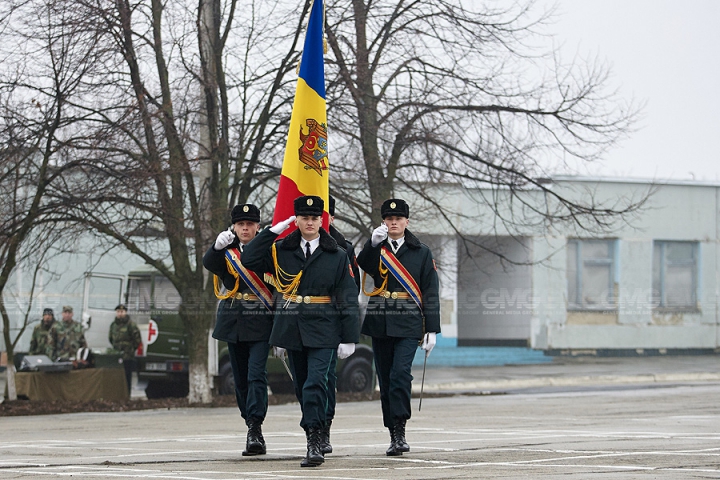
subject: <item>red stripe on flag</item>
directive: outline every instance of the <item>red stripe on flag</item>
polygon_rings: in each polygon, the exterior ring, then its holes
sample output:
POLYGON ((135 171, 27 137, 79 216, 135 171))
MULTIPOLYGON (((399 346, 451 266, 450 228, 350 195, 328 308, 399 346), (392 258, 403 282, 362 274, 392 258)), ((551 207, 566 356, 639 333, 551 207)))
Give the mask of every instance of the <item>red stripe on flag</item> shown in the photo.
MULTIPOLYGON (((294 214, 294 200, 299 197, 306 194, 299 190, 297 184, 291 179, 285 176, 281 175, 272 223, 273 225, 285 220, 294 214)), ((328 206, 326 204, 322 215, 323 221, 323 227, 327 232, 329 223, 329 217, 327 212, 328 206)), ((282 238, 296 229, 295 223, 291 223, 290 227, 277 237, 282 238)))

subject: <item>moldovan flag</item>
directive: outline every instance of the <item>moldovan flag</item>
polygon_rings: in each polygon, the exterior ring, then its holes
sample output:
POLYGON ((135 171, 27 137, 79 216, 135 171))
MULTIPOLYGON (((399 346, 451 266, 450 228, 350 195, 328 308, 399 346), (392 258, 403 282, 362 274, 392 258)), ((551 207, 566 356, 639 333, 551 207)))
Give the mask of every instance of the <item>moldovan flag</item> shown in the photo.
MULTIPOLYGON (((294 214, 293 200, 302 195, 315 195, 324 199, 323 225, 326 231, 328 227, 329 189, 329 173, 327 135, 327 122, 325 92, 323 35, 324 31, 324 9, 322 0, 314 0, 311 9, 301 61, 281 174, 272 224, 282 221, 294 214)), ((291 233, 296 226, 292 224, 281 236, 291 233)))

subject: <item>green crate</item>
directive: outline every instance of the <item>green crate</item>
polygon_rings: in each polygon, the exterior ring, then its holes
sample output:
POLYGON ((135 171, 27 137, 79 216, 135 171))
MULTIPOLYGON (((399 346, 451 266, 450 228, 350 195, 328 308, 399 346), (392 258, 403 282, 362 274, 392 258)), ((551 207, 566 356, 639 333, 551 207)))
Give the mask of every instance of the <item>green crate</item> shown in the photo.
POLYGON ((103 354, 94 354, 95 364, 95 368, 123 368, 121 360, 122 357, 120 353, 107 353, 103 354))

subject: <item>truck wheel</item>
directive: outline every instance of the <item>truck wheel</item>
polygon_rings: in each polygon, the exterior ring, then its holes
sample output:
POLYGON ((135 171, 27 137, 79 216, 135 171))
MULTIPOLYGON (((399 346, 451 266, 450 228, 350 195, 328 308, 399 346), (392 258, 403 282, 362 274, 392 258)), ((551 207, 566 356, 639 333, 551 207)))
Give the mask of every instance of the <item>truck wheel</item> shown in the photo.
POLYGON ((354 357, 349 358, 342 371, 338 383, 338 390, 346 392, 370 392, 373 387, 373 371, 371 362, 365 357, 354 357))
POLYGON ((231 365, 229 361, 223 363, 219 371, 219 395, 228 395, 235 394, 235 383, 231 365))
POLYGON ((147 399, 166 398, 170 397, 175 398, 179 398, 186 397, 189 392, 189 387, 187 381, 183 382, 151 381, 149 381, 145 391, 147 399))

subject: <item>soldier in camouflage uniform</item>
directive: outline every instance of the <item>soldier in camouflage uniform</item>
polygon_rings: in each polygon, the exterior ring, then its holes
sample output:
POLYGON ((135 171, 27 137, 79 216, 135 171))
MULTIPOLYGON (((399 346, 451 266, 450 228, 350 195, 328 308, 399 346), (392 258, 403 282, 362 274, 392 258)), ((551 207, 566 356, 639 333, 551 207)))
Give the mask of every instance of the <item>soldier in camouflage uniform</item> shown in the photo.
POLYGON ((135 359, 135 353, 138 347, 142 342, 140 332, 136 324, 132 322, 127 314, 127 309, 125 305, 121 304, 116 307, 116 317, 109 330, 109 341, 114 349, 118 351, 122 354, 123 365, 125 372, 126 382, 129 394, 131 390, 132 376, 132 372, 136 370, 137 366, 137 362, 135 359))
POLYGON ((47 353, 48 335, 51 328, 55 322, 54 314, 53 310, 49 308, 44 308, 43 315, 40 324, 36 325, 33 331, 30 346, 29 355, 44 355, 47 353))
POLYGON ((63 306, 62 313, 62 321, 54 323, 48 334, 47 355, 54 361, 71 361, 75 359, 76 353, 79 348, 85 348, 88 346, 83 332, 83 328, 81 324, 73 320, 73 310, 71 306, 63 306))

